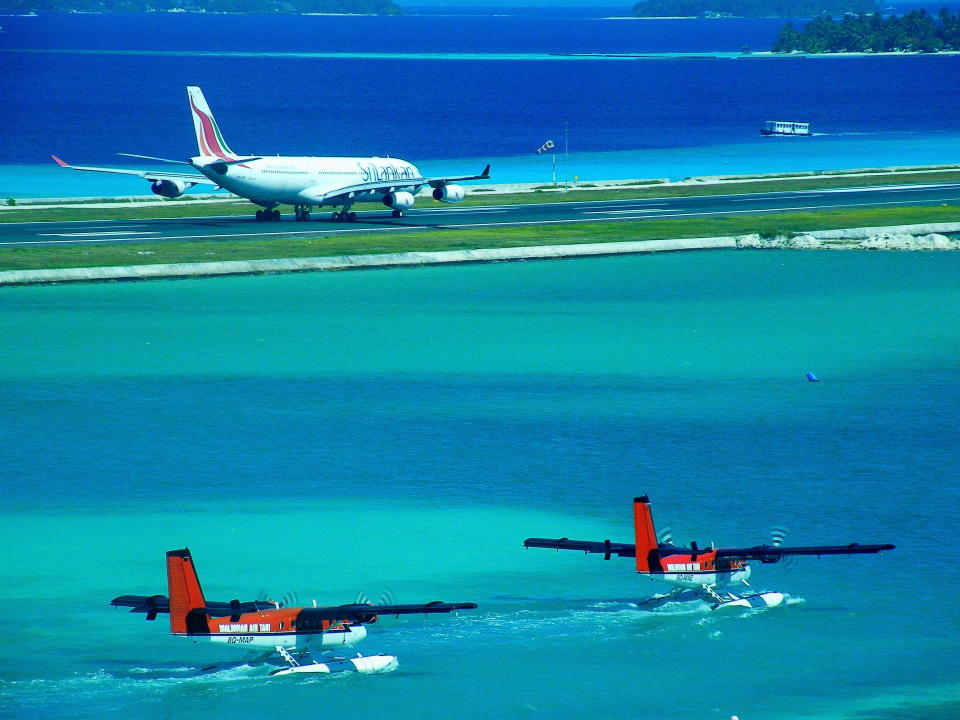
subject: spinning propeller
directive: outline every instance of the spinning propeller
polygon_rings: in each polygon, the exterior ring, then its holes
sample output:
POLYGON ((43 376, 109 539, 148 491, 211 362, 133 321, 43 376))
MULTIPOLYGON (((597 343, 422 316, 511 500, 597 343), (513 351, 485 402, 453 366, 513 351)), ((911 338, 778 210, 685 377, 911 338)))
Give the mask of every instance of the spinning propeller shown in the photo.
POLYGON ((279 600, 273 599, 266 589, 259 591, 257 598, 258 601, 263 602, 272 603, 278 608, 288 607, 296 605, 298 598, 298 596, 296 592, 292 590, 287 591, 279 600))
POLYGON ((394 593, 390 589, 386 589, 381 592, 377 602, 372 604, 366 593, 362 591, 358 592, 355 600, 355 604, 361 605, 375 605, 379 606, 396 604, 396 598, 394 593))

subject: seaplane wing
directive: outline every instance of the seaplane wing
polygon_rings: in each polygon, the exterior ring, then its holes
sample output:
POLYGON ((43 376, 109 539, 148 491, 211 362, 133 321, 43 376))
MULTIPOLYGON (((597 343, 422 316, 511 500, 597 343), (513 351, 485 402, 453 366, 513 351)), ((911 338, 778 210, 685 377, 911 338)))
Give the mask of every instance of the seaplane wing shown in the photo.
POLYGON ((74 166, 67 163, 55 155, 50 156, 60 167, 74 170, 131 175, 142 178, 154 183, 166 181, 183 184, 190 186, 198 184, 217 185, 213 181, 197 173, 183 173, 149 170, 127 169, 83 166, 74 166))
MULTIPOLYGON (((113 599, 110 604, 116 607, 130 607, 130 613, 143 613, 147 615, 147 620, 153 620, 158 613, 170 613, 170 602, 168 597, 163 595, 144 596, 134 595, 122 595, 113 599)), ((267 600, 262 600, 241 602, 237 600, 227 602, 206 602, 202 610, 212 617, 220 617, 260 611, 277 609, 278 604, 267 600)))
POLYGON ((532 547, 562 550, 577 550, 588 554, 592 553, 603 554, 607 560, 613 555, 621 557, 636 557, 636 546, 632 544, 612 543, 608 540, 600 541, 585 541, 571 540, 567 538, 554 539, 540 538, 527 538, 524 542, 524 547, 528 548, 532 547))
POLYGON ((844 555, 878 553, 894 549, 894 544, 868 544, 852 543, 847 545, 794 547, 785 547, 764 545, 747 548, 716 548, 716 557, 734 560, 757 560, 763 563, 777 562, 782 558, 788 556, 805 556, 844 555))
MULTIPOLYGON (((474 603, 446 603, 439 601, 421 604, 377 605, 361 603, 333 606, 309 607, 304 609, 311 619, 316 620, 367 622, 378 616, 397 616, 405 614, 422 614, 449 613, 459 610, 474 609, 478 606, 474 603)), ((170 613, 170 602, 168 597, 163 595, 146 596, 134 595, 122 595, 113 599, 110 604, 117 607, 131 607, 130 613, 145 613, 148 620, 155 619, 157 613, 170 613)), ((277 609, 278 605, 271 601, 263 600, 242 602, 234 600, 229 602, 206 601, 203 607, 197 609, 212 617, 224 617, 277 609)))
POLYGON ((306 188, 300 192, 299 196, 303 201, 319 205, 326 204, 344 199, 349 200, 358 195, 373 193, 382 194, 388 194, 402 188, 429 186, 435 188, 440 188, 451 183, 479 179, 485 179, 489 177, 490 165, 487 165, 481 174, 472 176, 433 178, 419 177, 387 178, 344 186, 318 185, 306 188))
POLYGON ((312 619, 321 620, 362 622, 368 622, 379 616, 397 616, 405 614, 416 614, 449 613, 459 610, 474 609, 478 606, 474 603, 446 603, 438 601, 421 604, 377 605, 361 603, 327 607, 307 608, 303 611, 312 619))

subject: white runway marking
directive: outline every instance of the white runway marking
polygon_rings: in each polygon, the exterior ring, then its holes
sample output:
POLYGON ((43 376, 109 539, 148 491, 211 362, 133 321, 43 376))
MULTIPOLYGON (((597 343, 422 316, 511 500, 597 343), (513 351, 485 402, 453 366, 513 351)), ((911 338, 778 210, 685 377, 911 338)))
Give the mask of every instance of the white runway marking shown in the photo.
POLYGON ((466 207, 462 208, 434 208, 418 210, 418 214, 425 213, 446 213, 469 212, 492 213, 503 213, 508 211, 494 207, 482 207, 482 208, 466 207))
POLYGON ((135 235, 139 236, 148 235, 160 235, 160 231, 118 231, 114 232, 102 231, 97 232, 83 232, 61 233, 40 233, 39 236, 64 237, 86 237, 95 236, 99 237, 116 236, 131 236, 135 235))
POLYGON ((620 215, 634 213, 657 212, 674 212, 676 211, 666 208, 659 208, 652 207, 648 208, 639 208, 619 210, 607 210, 583 211, 582 214, 587 215, 620 215))

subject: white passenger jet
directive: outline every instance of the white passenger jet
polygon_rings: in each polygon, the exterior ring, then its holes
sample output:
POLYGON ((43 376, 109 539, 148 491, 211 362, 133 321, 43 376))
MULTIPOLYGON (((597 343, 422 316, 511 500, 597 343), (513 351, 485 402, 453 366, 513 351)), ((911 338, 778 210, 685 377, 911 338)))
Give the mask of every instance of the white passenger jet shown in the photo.
POLYGON ((184 161, 121 153, 126 156, 189 166, 203 174, 72 166, 55 156, 50 156, 62 167, 76 170, 128 174, 141 177, 150 182, 152 192, 165 198, 177 198, 194 185, 205 184, 223 188, 262 207, 256 214, 257 221, 275 221, 281 218, 277 205, 293 205, 297 221, 309 221, 311 208, 325 205, 343 208, 331 214, 334 221, 355 222, 357 215, 350 209, 356 202, 381 202, 392 210, 393 217, 399 217, 414 205, 416 194, 425 187, 430 186, 434 200, 455 204, 464 198, 464 187, 454 183, 489 178, 489 165, 477 176, 425 178, 414 165, 398 158, 355 157, 251 156, 237 155, 227 146, 200 88, 188 85, 187 90, 200 155, 184 161))

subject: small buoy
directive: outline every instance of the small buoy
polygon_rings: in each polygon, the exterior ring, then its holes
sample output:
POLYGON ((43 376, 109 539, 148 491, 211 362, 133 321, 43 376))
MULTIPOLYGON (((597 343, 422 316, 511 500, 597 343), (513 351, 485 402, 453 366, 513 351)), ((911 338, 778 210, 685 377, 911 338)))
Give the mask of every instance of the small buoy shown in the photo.
POLYGON ((806 375, 806 379, 811 382, 819 382, 819 380, 814 373, 810 372, 809 371, 806 375))
POLYGON ((736 715, 732 715, 731 717, 730 715, 730 720, 739 720, 739 717, 736 715))

